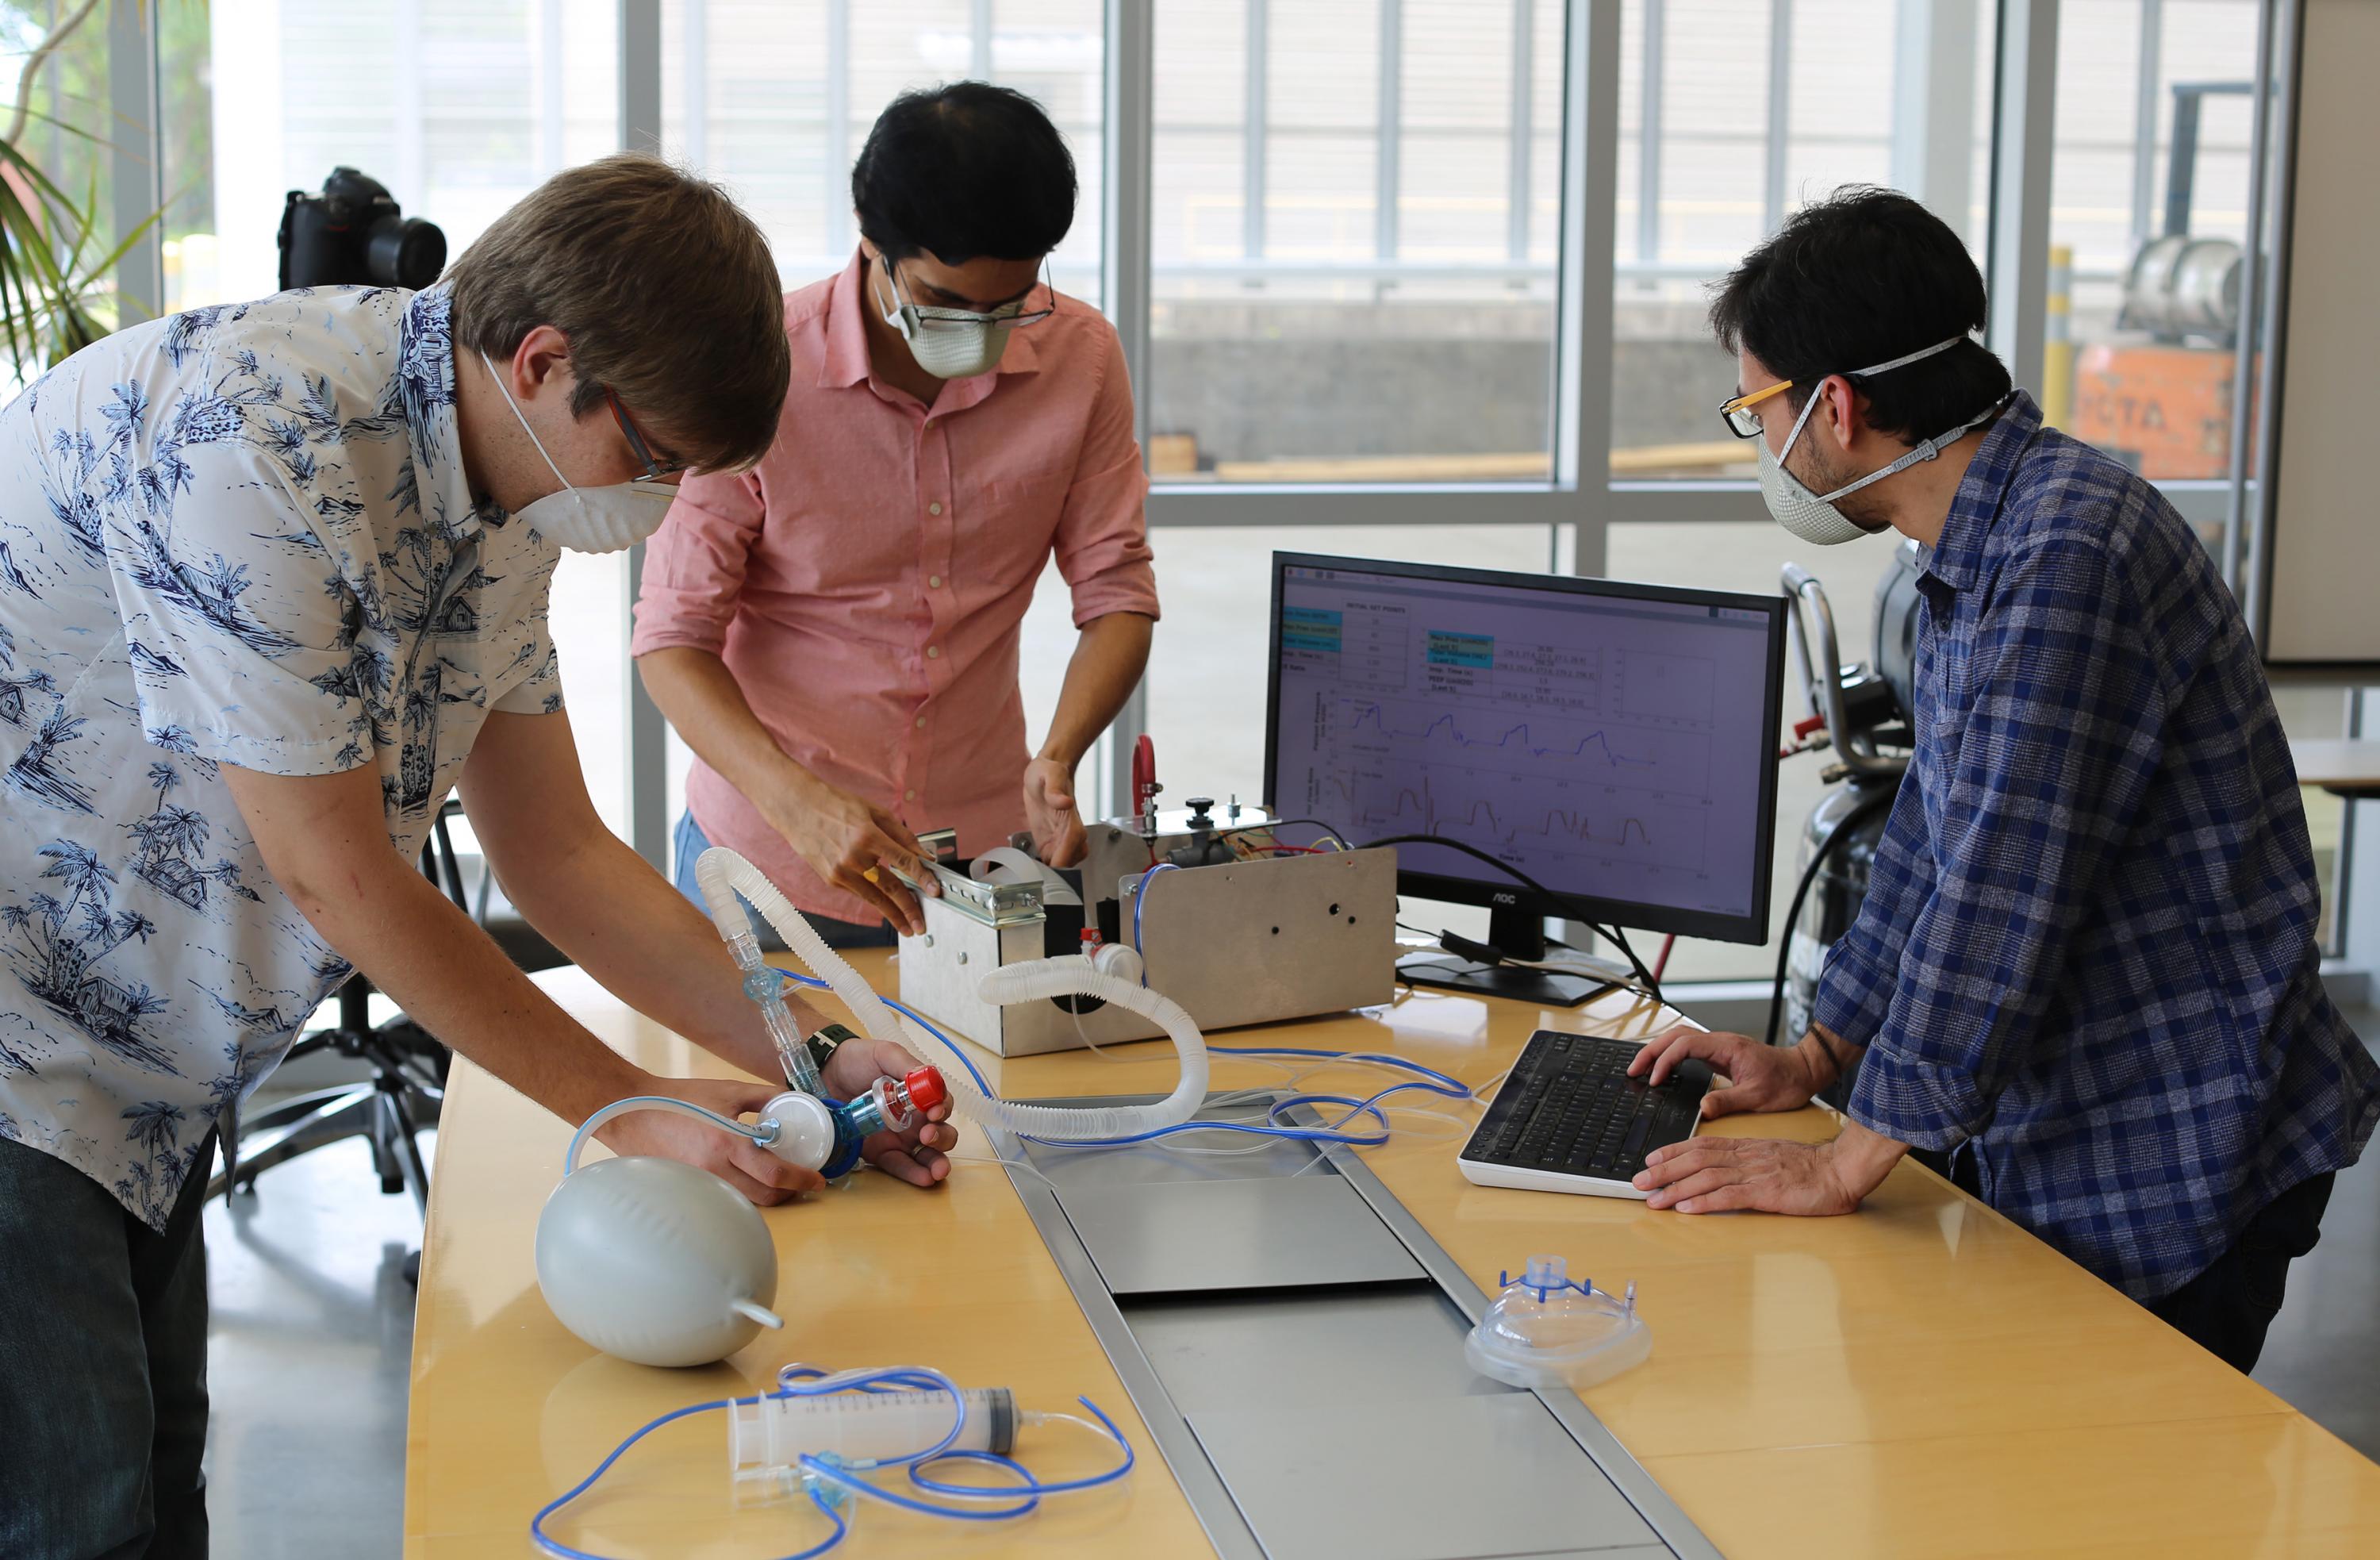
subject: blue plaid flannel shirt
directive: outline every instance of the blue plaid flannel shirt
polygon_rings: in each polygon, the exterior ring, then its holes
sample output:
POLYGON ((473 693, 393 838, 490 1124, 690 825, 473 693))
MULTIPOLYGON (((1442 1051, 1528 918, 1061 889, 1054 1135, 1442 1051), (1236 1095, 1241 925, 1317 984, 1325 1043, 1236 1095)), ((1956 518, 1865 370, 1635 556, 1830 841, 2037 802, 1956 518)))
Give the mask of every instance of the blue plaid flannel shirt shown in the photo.
POLYGON ((1854 1121, 1905 1143, 1972 1153, 1985 1200, 2116 1286, 2144 1301, 2170 1293, 2206 1268, 2267 1201, 2301 1180, 2354 1163, 2380 1115, 2380 1070, 2327 998, 2318 974, 2316 877, 2295 774, 2254 644, 2193 530, 2151 485, 2092 448, 2042 426, 2038 408, 2021 393, 1986 432, 1921 576, 1912 762, 1888 819, 1861 913, 1825 965, 1813 1018, 1864 1051, 1849 1106, 1854 1121))

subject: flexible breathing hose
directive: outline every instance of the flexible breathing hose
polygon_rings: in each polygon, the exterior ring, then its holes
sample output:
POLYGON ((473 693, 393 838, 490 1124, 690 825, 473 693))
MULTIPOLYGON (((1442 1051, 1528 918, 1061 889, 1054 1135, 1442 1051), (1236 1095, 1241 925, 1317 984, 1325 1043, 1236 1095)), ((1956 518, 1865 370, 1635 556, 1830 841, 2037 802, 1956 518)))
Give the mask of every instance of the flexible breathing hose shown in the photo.
POLYGON ((823 980, 854 1017, 862 1033, 879 1037, 896 1032, 895 1021, 880 998, 858 973, 831 948, 775 885, 740 854, 723 847, 711 847, 697 860, 697 876, 709 913, 750 986, 752 974, 764 969, 760 948, 737 895, 750 903, 784 941, 789 951, 823 980))
POLYGON ((1022 1136, 1054 1141, 1087 1141, 1125 1138, 1185 1122, 1203 1105, 1210 1079, 1208 1055, 1203 1035, 1184 1009, 1163 994, 1094 969, 1078 956, 1006 966, 985 977, 978 989, 984 999, 1002 1006, 1068 995, 1090 996, 1136 1014, 1162 1027, 1176 1047, 1182 1068, 1176 1089, 1163 1101, 1140 1105, 1079 1108, 1034 1105, 1004 1101, 985 1094, 965 1079, 946 1074, 953 1110, 967 1118, 1022 1136))
MULTIPOLYGON (((1187 1121, 1202 1104, 1208 1086, 1208 1057, 1202 1033, 1183 1007, 1161 993, 1097 970, 1078 956, 1002 967, 983 978, 978 993, 1002 1007, 1067 995, 1090 996, 1160 1024, 1173 1042, 1182 1066, 1177 1088, 1163 1101, 1143 1105, 1079 1108, 1039 1106, 1001 1101, 956 1076, 947 1077, 953 1110, 962 1116, 1023 1136, 1063 1142, 1125 1138, 1187 1121)), ((850 1010, 863 1033, 878 1037, 903 1032, 920 1052, 929 1052, 924 1032, 897 1023, 886 1004, 846 961, 836 954, 770 881, 739 854, 714 847, 698 859, 697 877, 711 919, 747 979, 764 965, 739 893, 850 1010)))

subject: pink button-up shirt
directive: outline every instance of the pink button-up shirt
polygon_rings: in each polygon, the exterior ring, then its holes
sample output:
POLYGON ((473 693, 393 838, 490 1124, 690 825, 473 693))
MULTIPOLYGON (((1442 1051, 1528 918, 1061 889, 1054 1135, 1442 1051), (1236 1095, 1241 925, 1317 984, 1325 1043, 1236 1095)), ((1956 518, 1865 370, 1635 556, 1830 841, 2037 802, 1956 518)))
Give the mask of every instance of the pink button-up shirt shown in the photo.
MULTIPOLYGON (((686 645, 721 654, 759 719, 789 756, 830 783, 886 809, 914 829, 955 826, 963 853, 980 853, 1026 825, 1020 787, 1028 753, 1018 676, 1020 623, 1051 553, 1070 586, 1076 626, 1116 611, 1158 615, 1130 386, 1117 335, 1097 310, 1061 295, 1054 316, 1012 333, 994 372, 944 384, 931 407, 872 377, 864 324, 864 264, 857 259, 842 274, 788 295, 784 312, 794 365, 779 437, 760 466, 746 475, 690 477, 647 552, 631 653, 686 645)), ((871 923, 880 918, 863 901, 825 885, 727 780, 698 759, 687 784, 687 802, 704 835, 749 858, 804 911, 871 923)))

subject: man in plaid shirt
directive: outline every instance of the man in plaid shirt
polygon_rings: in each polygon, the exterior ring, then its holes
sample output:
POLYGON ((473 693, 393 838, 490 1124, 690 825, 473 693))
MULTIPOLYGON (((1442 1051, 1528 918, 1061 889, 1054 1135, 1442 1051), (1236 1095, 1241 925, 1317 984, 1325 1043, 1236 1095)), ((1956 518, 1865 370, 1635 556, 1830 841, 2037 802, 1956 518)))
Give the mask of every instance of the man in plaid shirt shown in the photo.
POLYGON ((1912 1147, 1947 1152, 1958 1181, 2243 1371, 2255 1361, 2291 1260, 2313 1247, 2336 1170, 2355 1161, 2380 1116, 2380 1070, 2325 995, 2318 972, 2316 880, 2296 778, 2254 644, 2197 537, 2154 487, 2107 456, 2042 425, 2039 409, 1969 333, 1984 324, 1983 281, 1956 235, 1906 196, 1853 189, 1800 213, 1721 285, 1711 316, 1742 376, 1722 415, 1758 447, 1771 512, 1799 537, 1819 544, 1891 530, 1925 546, 1914 674, 1914 754, 1876 853, 1865 904, 1823 969, 1810 1034, 1788 1050, 1730 1035, 1677 1030, 1649 1043, 1633 1066, 1659 1081, 1685 1056, 1705 1057, 1731 1080, 1707 1096, 1704 1115, 1797 1108, 1858 1062, 1844 1130, 1824 1145, 1698 1137, 1656 1152, 1635 1182, 1655 1207, 1836 1214, 1853 1211, 1912 1147))

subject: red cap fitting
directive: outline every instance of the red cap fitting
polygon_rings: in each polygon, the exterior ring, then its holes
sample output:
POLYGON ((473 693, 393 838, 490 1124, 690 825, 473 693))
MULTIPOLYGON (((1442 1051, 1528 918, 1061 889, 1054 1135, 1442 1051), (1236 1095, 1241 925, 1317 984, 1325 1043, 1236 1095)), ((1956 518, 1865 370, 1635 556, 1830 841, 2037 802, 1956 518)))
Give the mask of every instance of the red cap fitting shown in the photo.
POLYGON ((903 1086, 912 1108, 920 1113, 927 1113, 947 1102, 949 1095, 948 1087, 937 1067, 924 1066, 910 1071, 903 1079, 903 1086))

